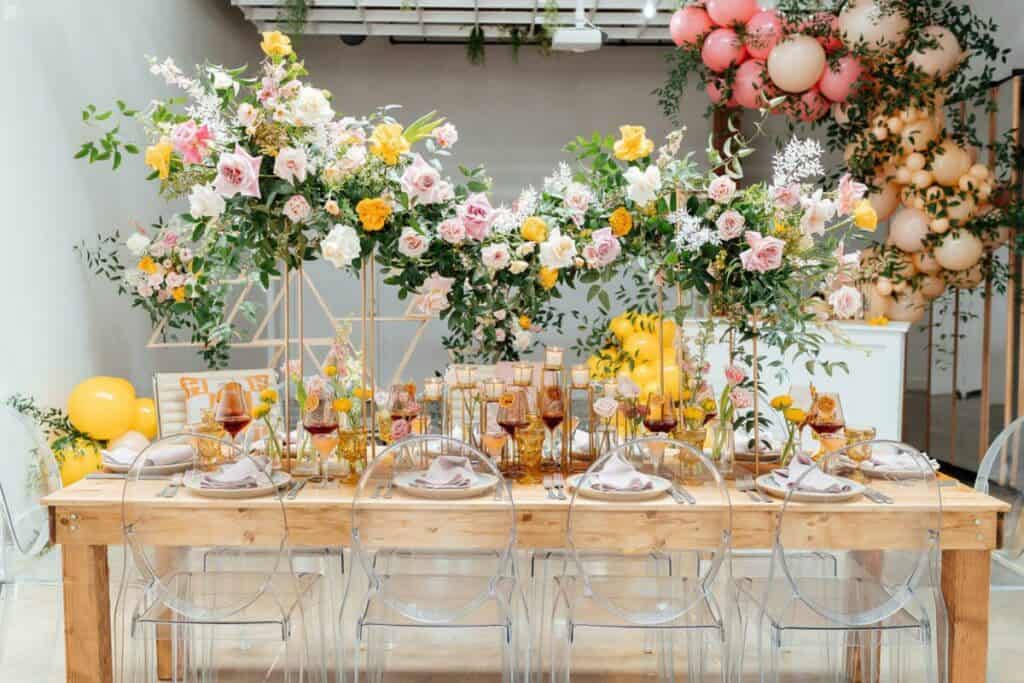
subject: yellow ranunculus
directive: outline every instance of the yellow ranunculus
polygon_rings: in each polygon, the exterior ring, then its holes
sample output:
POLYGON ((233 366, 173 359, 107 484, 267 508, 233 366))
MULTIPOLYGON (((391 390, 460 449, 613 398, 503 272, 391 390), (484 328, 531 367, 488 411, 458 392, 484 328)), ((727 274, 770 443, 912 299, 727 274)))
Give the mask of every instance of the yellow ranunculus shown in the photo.
POLYGON ((783 414, 786 420, 795 424, 802 424, 807 418, 807 413, 799 408, 791 407, 784 410, 783 414))
POLYGON ((172 151, 172 145, 168 137, 162 137, 157 144, 147 147, 144 160, 146 165, 157 171, 160 179, 165 179, 169 176, 170 168, 170 162, 172 151))
POLYGON ((285 57, 293 52, 290 38, 279 31, 262 32, 263 39, 260 45, 265 54, 271 57, 285 57))
POLYGON ((362 224, 364 229, 368 232, 373 232, 381 230, 390 216, 392 211, 390 204, 386 199, 379 198, 370 198, 361 200, 356 207, 356 211, 362 224))
POLYGON ((702 408, 706 414, 710 414, 715 412, 717 407, 714 400, 710 398, 705 398, 701 403, 702 408))
POLYGON ((877 213, 869 200, 865 199, 859 202, 856 206, 853 213, 854 223, 857 227, 867 231, 875 231, 877 227, 878 219, 877 213))
POLYGON ((185 289, 182 285, 173 289, 171 293, 174 300, 179 303, 185 301, 185 289))
POLYGON ((372 392, 368 388, 362 387, 356 387, 352 393, 356 398, 364 400, 369 398, 372 396, 372 392))
POLYGON ((523 238, 531 242, 538 243, 544 242, 548 233, 546 221, 536 216, 530 216, 524 220, 521 229, 521 234, 523 238))
POLYGON ((262 418, 269 414, 271 408, 269 404, 265 403, 260 403, 253 407, 252 413, 252 417, 257 420, 262 418))
POLYGON ((609 217, 609 223, 612 229, 613 234, 618 237, 622 237, 628 234, 631 230, 633 226, 632 216, 626 208, 619 206, 609 217))
POLYGON ((889 324, 889 320, 885 315, 880 315, 873 318, 868 321, 870 325, 877 326, 885 326, 889 324))
POLYGON ((152 274, 158 271, 158 267, 154 260, 149 256, 147 255, 140 260, 137 266, 138 270, 148 274, 152 274))
POLYGON ((336 412, 347 412, 352 408, 352 403, 350 399, 344 397, 335 399, 333 403, 333 407, 336 412))
POLYGON ((333 365, 326 365, 323 370, 325 376, 330 377, 335 377, 338 372, 337 366, 333 365))
POLYGON ((370 152, 384 161, 387 165, 394 165, 398 163, 400 155, 410 150, 410 144, 403 134, 403 127, 396 123, 382 123, 375 127, 370 137, 370 152))
POLYGON ((260 400, 265 403, 272 404, 276 403, 278 399, 278 395, 277 391, 271 388, 267 388, 260 392, 260 400))
POLYGON ((646 132, 644 126, 625 125, 620 127, 621 139, 615 142, 613 150, 616 158, 623 161, 632 161, 649 156, 654 148, 654 142, 646 137, 646 132))
POLYGON ((705 412, 700 407, 694 406, 685 406, 682 412, 684 419, 688 422, 699 422, 704 420, 705 412))
POLYGON ((539 270, 537 278, 543 289, 548 290, 552 289, 556 285, 558 278, 558 272, 556 269, 543 267, 539 270))
POLYGON ((792 406, 793 400, 791 396, 787 395, 780 395, 771 399, 770 406, 777 410, 784 410, 792 406))
POLYGON ((521 315, 518 320, 520 327, 524 329, 529 329, 532 324, 531 318, 525 315, 521 315))

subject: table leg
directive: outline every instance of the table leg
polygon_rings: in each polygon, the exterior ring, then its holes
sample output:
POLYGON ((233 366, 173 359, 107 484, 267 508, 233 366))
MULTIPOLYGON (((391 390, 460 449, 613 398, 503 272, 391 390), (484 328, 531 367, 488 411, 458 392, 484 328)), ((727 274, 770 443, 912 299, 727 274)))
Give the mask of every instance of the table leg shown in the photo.
POLYGON ((948 641, 949 683, 985 683, 987 663, 990 579, 990 552, 986 550, 943 550, 942 565, 942 588, 946 603, 949 623, 948 641))
POLYGON ((109 586, 109 574, 106 546, 78 545, 70 544, 62 547, 62 557, 66 674, 66 680, 70 683, 108 683, 113 680, 109 586))

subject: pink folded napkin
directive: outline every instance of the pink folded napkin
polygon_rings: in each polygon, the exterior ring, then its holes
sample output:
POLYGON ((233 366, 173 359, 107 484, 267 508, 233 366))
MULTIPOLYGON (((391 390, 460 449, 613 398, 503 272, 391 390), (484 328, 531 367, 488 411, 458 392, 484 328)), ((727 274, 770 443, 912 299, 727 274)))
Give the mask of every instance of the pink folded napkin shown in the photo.
POLYGON ((426 473, 413 480, 412 484, 419 487, 436 489, 467 488, 475 481, 476 477, 469 459, 463 456, 441 455, 434 459, 426 473))
POLYGON ((215 472, 203 474, 200 481, 200 488, 226 490, 255 488, 269 484, 271 478, 267 472, 268 459, 261 457, 249 457, 224 466, 215 472))
POLYGON ((602 469, 591 477, 591 488, 598 491, 639 491, 653 488, 653 483, 650 477, 638 471, 630 464, 616 455, 607 461, 602 469))
POLYGON ((883 472, 889 471, 900 472, 907 472, 924 471, 925 459, 933 469, 938 469, 938 463, 924 455, 924 459, 915 456, 909 452, 898 450, 881 450, 885 446, 873 446, 870 462, 875 470, 883 472))
MULTIPOLYGON (((190 444, 169 444, 150 449, 147 453, 146 461, 143 466, 163 466, 188 463, 194 456, 194 450, 190 444)), ((109 464, 123 466, 131 466, 140 452, 126 446, 122 446, 109 450, 102 451, 103 461, 109 464)))
POLYGON ((773 474, 781 486, 788 488, 794 488, 798 486, 800 491, 820 493, 842 493, 851 490, 851 486, 834 477, 821 471, 809 456, 801 454, 793 458, 787 468, 774 469, 773 474))

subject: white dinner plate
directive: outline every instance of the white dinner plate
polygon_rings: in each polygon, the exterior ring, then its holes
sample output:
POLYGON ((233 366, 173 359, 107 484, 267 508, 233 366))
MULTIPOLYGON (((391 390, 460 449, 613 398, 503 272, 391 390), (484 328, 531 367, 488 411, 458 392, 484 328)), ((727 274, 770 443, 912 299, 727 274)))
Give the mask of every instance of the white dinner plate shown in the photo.
MULTIPOLYGON (((759 456, 760 462, 765 463, 777 461, 780 459, 780 451, 762 451, 759 456)), ((757 459, 754 452, 746 452, 736 451, 734 455, 735 460, 739 462, 753 462, 757 459)))
MULTIPOLYGON (((672 484, 669 480, 655 475, 648 475, 653 483, 651 488, 640 490, 616 491, 597 490, 588 485, 579 489, 579 496, 594 499, 615 502, 638 501, 650 500, 663 496, 671 490, 672 484)), ((584 474, 576 474, 567 478, 566 483, 570 490, 575 490, 584 474)))
MULTIPOLYGON (((919 469, 909 470, 878 469, 872 462, 868 460, 860 463, 860 468, 863 473, 870 478, 895 480, 910 479, 919 479, 923 477, 923 473, 919 469)), ((933 471, 939 471, 939 464, 936 462, 931 462, 933 471)))
POLYGON ((415 480, 426 475, 426 470, 396 474, 394 478, 394 486, 409 495, 421 498, 444 500, 463 499, 483 496, 491 493, 499 482, 496 475, 485 473, 475 473, 475 480, 470 486, 463 488, 430 488, 414 484, 415 480))
MULTIPOLYGON (((193 459, 188 460, 180 463, 165 465, 158 465, 144 466, 141 470, 140 475, 166 475, 185 471, 191 468, 194 463, 193 459)), ((111 463, 104 461, 103 468, 106 472, 123 474, 128 473, 131 469, 131 465, 122 465, 111 463)))
MULTIPOLYGON (((839 493, 830 493, 803 491, 793 491, 790 501, 820 503, 844 502, 858 498, 864 494, 865 486, 852 480, 837 476, 836 479, 848 485, 850 490, 839 493)), ((789 489, 779 484, 775 479, 773 473, 762 475, 756 479, 757 489, 767 494, 780 499, 785 499, 789 493, 789 489)))
POLYGON ((273 494, 276 489, 280 489, 290 484, 292 478, 289 473, 282 471, 275 471, 272 475, 272 483, 253 488, 223 489, 202 488, 200 485, 202 473, 196 470, 189 470, 183 477, 182 484, 191 492, 197 495, 210 498, 233 499, 240 499, 261 497, 273 494))

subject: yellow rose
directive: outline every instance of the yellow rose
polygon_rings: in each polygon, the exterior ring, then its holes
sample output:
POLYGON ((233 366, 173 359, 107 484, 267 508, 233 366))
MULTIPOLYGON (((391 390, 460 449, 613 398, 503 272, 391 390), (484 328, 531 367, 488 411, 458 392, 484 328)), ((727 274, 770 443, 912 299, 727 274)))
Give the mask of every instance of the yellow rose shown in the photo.
POLYGON ((532 323, 531 319, 525 315, 521 315, 518 320, 520 327, 524 329, 528 329, 531 327, 532 323))
POLYGON ((793 407, 791 407, 784 410, 783 414, 786 420, 795 424, 802 424, 807 419, 807 415, 805 411, 801 409, 793 407))
POLYGON ((328 377, 335 377, 338 372, 338 368, 334 365, 328 365, 324 367, 324 375, 328 377))
POLYGON ((521 234, 524 239, 536 243, 542 243, 547 237, 547 225, 544 220, 536 216, 530 216, 524 220, 521 229, 521 234))
POLYGON ((370 138, 370 152, 384 161, 387 165, 394 165, 398 163, 400 155, 410 150, 410 144, 403 134, 403 127, 396 123, 383 123, 375 127, 370 138))
POLYGON ((150 256, 146 256, 140 260, 137 266, 138 270, 148 274, 153 274, 158 270, 158 266, 150 256))
POLYGON ((268 388, 260 392, 260 400, 265 403, 270 404, 276 403, 278 398, 278 394, 276 390, 268 388))
POLYGON ((362 224, 364 229, 368 232, 373 232, 381 230, 384 226, 391 213, 391 207, 389 202, 382 198, 362 199, 356 206, 356 211, 362 224))
POLYGON ((548 268, 541 268, 538 273, 538 281, 544 290, 548 290, 552 289, 558 281, 558 272, 556 269, 548 268))
POLYGON ((185 299, 185 289, 182 285, 172 290, 172 296, 175 302, 183 302, 185 299))
POLYGON ((869 200, 865 199, 859 202, 856 206, 853 214, 854 222, 857 227, 867 231, 875 231, 877 227, 878 219, 877 213, 869 200))
POLYGON ((146 165, 157 171, 161 180, 165 179, 169 176, 170 168, 170 162, 172 151, 172 145, 168 137, 162 137, 158 144, 147 147, 144 160, 146 165))
POLYGON ((270 405, 266 403, 260 403, 253 407, 252 414, 253 419, 260 419, 264 417, 269 414, 270 410, 270 405))
POLYGON ((633 226, 632 216, 626 208, 620 206, 609 216, 609 223, 615 236, 622 237, 628 234, 631 230, 633 226))
POLYGON ((347 412, 352 408, 352 403, 350 399, 342 397, 334 400, 333 407, 336 412, 347 412))
POLYGON ((777 410, 784 410, 792 406, 793 400, 789 395, 780 395, 772 398, 770 403, 771 407, 777 410))
POLYGON ((292 47, 290 38, 279 31, 262 32, 263 39, 260 45, 265 54, 271 57, 284 57, 292 53, 292 47))
POLYGON ((632 161, 649 156, 655 147, 653 141, 647 138, 644 126, 625 125, 620 127, 621 139, 614 143, 614 153, 616 158, 623 161, 632 161))

